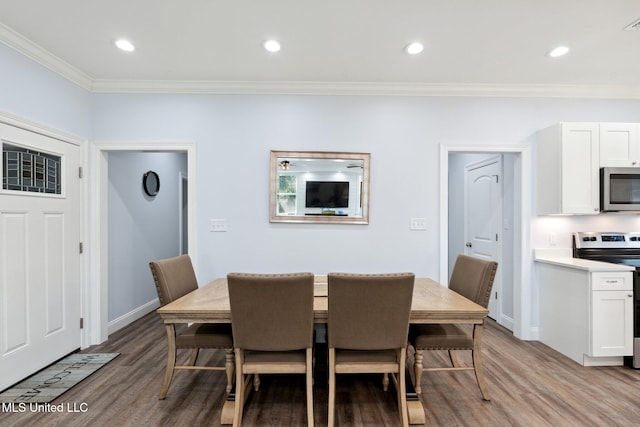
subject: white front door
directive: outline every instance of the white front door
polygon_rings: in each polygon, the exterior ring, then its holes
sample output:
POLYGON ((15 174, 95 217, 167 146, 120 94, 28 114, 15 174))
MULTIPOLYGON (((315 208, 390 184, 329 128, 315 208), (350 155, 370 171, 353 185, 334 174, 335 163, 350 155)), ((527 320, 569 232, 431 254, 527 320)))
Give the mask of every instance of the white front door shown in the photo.
POLYGON ((2 174, 3 184, 0 190, 0 390, 8 387, 80 347, 80 257, 79 250, 81 225, 79 168, 81 163, 81 149, 76 145, 0 123, 0 141, 3 148, 2 174))
MULTIPOLYGON (((467 166, 466 173, 465 222, 465 228, 466 254, 484 259, 497 261, 499 256, 499 232, 502 219, 502 192, 501 188, 502 162, 501 156, 494 156, 489 159, 467 166)), ((499 300, 501 283, 497 274, 493 287, 492 296, 489 303, 490 317, 499 320, 499 300)))

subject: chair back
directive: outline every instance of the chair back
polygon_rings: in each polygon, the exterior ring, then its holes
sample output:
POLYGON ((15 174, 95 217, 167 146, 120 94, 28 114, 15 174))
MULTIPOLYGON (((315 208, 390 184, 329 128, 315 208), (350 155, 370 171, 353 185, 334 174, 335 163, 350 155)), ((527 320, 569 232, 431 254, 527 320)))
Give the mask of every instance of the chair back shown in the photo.
POLYGON ((495 277, 498 265, 496 261, 484 260, 476 257, 460 254, 456 260, 450 281, 449 288, 480 305, 486 308, 489 302, 492 287, 495 277))
POLYGON ((415 277, 414 273, 376 274, 363 274, 329 273, 328 278, 328 343, 331 348, 362 350, 382 350, 406 347, 407 337, 415 277))
POLYGON ((288 351, 309 348, 313 346, 313 321, 314 277, 313 273, 265 274, 229 273, 227 277, 233 333, 234 346, 241 349, 260 351, 288 351))
POLYGON ((173 301, 198 288, 197 280, 190 257, 187 254, 174 257, 150 262, 149 264, 155 283, 158 296, 160 301, 160 305, 163 306, 173 301))

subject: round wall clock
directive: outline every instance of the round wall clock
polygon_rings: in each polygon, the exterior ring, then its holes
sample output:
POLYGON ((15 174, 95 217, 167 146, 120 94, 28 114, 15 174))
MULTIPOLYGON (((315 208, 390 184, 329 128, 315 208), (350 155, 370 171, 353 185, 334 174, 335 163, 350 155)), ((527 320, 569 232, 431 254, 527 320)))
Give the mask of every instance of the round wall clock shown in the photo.
POLYGON ((160 182, 158 174, 155 172, 150 170, 143 174, 143 187, 146 194, 152 197, 156 196, 158 194, 160 187, 160 182))

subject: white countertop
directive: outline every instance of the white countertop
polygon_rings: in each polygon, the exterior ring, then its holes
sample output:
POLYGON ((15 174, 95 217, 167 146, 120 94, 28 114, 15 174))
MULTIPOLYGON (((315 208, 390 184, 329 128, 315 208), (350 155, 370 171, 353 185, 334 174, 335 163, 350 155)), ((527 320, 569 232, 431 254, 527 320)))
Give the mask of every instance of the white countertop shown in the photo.
POLYGON ((556 265, 571 268, 593 272, 631 271, 635 271, 634 267, 618 264, 575 258, 571 256, 571 249, 534 249, 534 260, 537 262, 556 265))

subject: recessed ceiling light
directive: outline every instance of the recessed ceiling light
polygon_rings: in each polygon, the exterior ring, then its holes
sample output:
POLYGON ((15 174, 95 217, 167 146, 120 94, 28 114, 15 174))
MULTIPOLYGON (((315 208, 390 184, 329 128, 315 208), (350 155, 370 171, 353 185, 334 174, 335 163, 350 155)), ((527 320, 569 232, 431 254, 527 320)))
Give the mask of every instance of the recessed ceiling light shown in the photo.
POLYGON ((127 52, 131 52, 135 50, 135 46, 130 42, 127 40, 123 39, 119 39, 115 41, 115 45, 120 49, 127 52))
POLYGON ((548 54, 551 57, 560 57, 565 55, 569 52, 569 48, 565 46, 559 46, 550 51, 548 54))
POLYGON ((405 47, 405 52, 411 55, 415 55, 420 53, 424 50, 424 46, 422 43, 416 42, 412 42, 405 47))
POLYGON ((267 40, 264 44, 264 48, 269 52, 275 53, 281 50, 281 46, 279 42, 275 40, 271 39, 272 40, 267 40))

